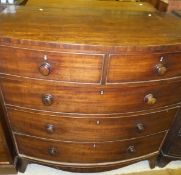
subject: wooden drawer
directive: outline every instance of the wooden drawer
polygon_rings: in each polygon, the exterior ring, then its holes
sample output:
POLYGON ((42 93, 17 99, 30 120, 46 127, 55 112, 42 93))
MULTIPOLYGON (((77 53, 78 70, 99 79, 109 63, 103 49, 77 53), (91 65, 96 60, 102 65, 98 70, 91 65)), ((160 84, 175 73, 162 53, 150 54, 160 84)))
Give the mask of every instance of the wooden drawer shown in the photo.
POLYGON ((50 141, 43 139, 39 139, 31 137, 20 135, 15 135, 19 151, 19 153, 24 155, 47 160, 63 162, 72 163, 99 163, 117 161, 134 158, 158 151, 161 143, 165 134, 164 132, 160 134, 154 135, 147 137, 121 142, 122 141, 110 142, 87 143, 75 142, 70 142, 50 141))
POLYGON ((27 77, 55 80, 65 81, 72 82, 95 83, 100 83, 101 79, 102 71, 103 59, 103 55, 74 53, 68 53, 52 52, 40 51, 24 49, 20 49, 8 47, 4 47, 0 46, 0 71, 3 73, 17 75, 27 77))
POLYGON ((170 124, 176 113, 177 108, 159 112, 136 116, 124 117, 106 117, 84 116, 79 116, 73 115, 69 116, 63 115, 47 115, 44 113, 39 113, 28 110, 23 110, 8 108, 8 116, 11 124, 11 128, 16 132, 34 136, 52 139, 58 140, 71 141, 111 141, 131 138, 144 136, 152 134, 163 131, 168 129, 170 124))
POLYGON ((140 55, 110 55, 109 62, 107 81, 109 83, 120 83, 129 82, 146 81, 162 79, 175 77, 180 76, 181 76, 181 52, 177 52, 179 53, 159 54, 147 54, 147 53, 140 55))
POLYGON ((42 110, 57 112, 74 113, 97 114, 106 114, 119 113, 139 111, 151 109, 175 104, 181 102, 181 81, 173 82, 162 82, 133 85, 123 85, 118 87, 108 86, 75 86, 63 85, 57 82, 51 82, 34 80, 26 79, 18 79, 11 77, 13 79, 7 78, 1 78, 1 85, 4 95, 5 103, 13 105, 20 106, 42 110))

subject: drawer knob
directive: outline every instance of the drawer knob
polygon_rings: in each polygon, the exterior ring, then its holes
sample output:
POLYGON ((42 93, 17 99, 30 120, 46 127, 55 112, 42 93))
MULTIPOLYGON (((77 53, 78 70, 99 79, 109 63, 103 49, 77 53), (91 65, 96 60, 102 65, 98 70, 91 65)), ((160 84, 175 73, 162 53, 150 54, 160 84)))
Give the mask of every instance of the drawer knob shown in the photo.
POLYGON ((39 68, 39 72, 44 76, 48 76, 51 72, 51 65, 48 63, 46 62, 42 64, 39 68))
POLYGON ((54 99, 52 95, 50 94, 45 94, 44 96, 43 94, 42 100, 43 104, 47 106, 49 106, 53 104, 54 99))
POLYGON ((136 126, 138 131, 141 132, 145 131, 143 130, 145 129, 143 124, 142 123, 138 123, 136 126))
POLYGON ((161 63, 156 65, 156 70, 158 74, 159 75, 163 75, 167 72, 167 68, 162 64, 161 63))
POLYGON ((47 133, 51 134, 54 133, 55 129, 55 126, 51 124, 47 124, 45 127, 45 128, 47 132, 47 133))
POLYGON ((157 99, 152 95, 154 94, 149 94, 145 96, 144 100, 147 104, 152 105, 156 103, 157 101, 157 99))
POLYGON ((57 149, 54 147, 50 147, 48 150, 49 155, 54 156, 58 155, 57 154, 57 149))
POLYGON ((128 147, 128 152, 131 153, 135 153, 136 151, 135 147, 132 145, 128 147))

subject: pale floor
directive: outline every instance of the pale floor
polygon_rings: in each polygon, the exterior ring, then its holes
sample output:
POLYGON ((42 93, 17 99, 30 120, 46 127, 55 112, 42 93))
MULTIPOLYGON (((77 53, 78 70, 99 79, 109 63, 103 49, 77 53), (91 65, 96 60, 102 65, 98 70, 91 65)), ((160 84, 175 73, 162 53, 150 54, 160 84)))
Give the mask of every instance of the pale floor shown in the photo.
MULTIPOLYGON (((152 175, 150 173, 150 169, 147 161, 143 161, 138 163, 137 163, 126 167, 111 171, 100 173, 72 173, 59 170, 56 169, 43 166, 34 164, 28 165, 26 172, 24 174, 20 173, 17 174, 20 175, 116 175, 139 172, 140 173, 134 175, 152 175), (148 174, 144 172, 148 170, 148 174), (142 172, 144 173, 141 173, 142 172)), ((163 169, 176 169, 181 168, 181 161, 175 161, 170 163, 163 169)), ((154 170, 151 170, 152 172, 155 171, 154 175, 172 175, 172 174, 173 173, 168 170, 163 172, 158 172, 155 170, 160 170, 159 168, 155 168, 154 170)), ((181 171, 179 169, 179 173, 178 171, 174 172, 173 175, 177 175, 181 175, 181 171)))

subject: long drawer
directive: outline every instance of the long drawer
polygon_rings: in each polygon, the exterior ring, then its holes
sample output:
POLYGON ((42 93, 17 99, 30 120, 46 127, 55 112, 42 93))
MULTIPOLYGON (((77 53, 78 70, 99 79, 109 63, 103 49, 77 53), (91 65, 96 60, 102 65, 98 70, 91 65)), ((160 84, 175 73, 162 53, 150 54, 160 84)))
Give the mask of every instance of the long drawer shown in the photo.
POLYGON ((3 73, 29 77, 45 79, 54 80, 74 82, 91 83, 100 83, 101 79, 104 55, 98 54, 69 53, 52 52, 24 49, 1 46, 0 49, 0 71, 3 73))
POLYGON ((172 109, 159 112, 141 115, 136 116, 124 117, 111 117, 79 116, 73 115, 69 116, 63 115, 48 115, 44 113, 32 112, 34 111, 8 108, 7 112, 13 131, 17 133, 21 133, 34 136, 52 139, 58 140, 69 141, 93 141, 91 142, 100 141, 110 141, 140 137, 160 132, 168 129, 175 115, 177 108, 172 109))
POLYGON ((61 83, 55 82, 41 81, 28 79, 24 78, 20 79, 7 76, 7 77, 1 79, 1 85, 4 95, 5 103, 8 104, 43 110, 58 112, 73 113, 101 114, 105 114, 130 112, 146 110, 175 104, 181 102, 181 80, 174 82, 158 82, 153 84, 147 83, 135 85, 123 86, 116 87, 108 86, 76 86, 62 85, 61 83))
POLYGON ((43 139, 39 139, 27 136, 19 135, 15 135, 20 155, 21 154, 37 158, 42 159, 61 162, 74 163, 97 163, 110 162, 124 160, 134 158, 152 153, 158 151, 161 143, 165 134, 164 131, 163 133, 147 137, 122 142, 118 141, 114 142, 87 143, 73 142, 69 142, 51 141, 43 139))
POLYGON ((129 82, 146 81, 162 79, 175 77, 180 76, 181 76, 181 52, 175 52, 177 53, 150 54, 146 53, 138 55, 138 54, 129 55, 123 54, 125 55, 114 54, 116 55, 110 55, 109 62, 107 81, 109 83, 118 83, 129 82))

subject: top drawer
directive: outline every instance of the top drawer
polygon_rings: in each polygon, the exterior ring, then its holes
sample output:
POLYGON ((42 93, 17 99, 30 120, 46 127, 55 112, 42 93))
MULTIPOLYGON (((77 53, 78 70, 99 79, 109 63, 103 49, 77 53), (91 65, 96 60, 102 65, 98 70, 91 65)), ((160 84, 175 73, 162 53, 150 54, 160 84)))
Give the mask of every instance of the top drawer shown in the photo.
POLYGON ((157 54, 147 54, 147 53, 140 55, 110 55, 109 60, 109 65, 108 69, 107 82, 110 83, 117 83, 132 82, 143 81, 154 80, 170 78, 174 77, 181 76, 181 52, 176 52, 178 53, 157 54))
POLYGON ((24 49, 20 49, 2 46, 0 48, 0 72, 4 73, 28 77, 45 79, 62 81, 71 82, 94 83, 100 83, 101 79, 102 71, 102 67, 104 55, 98 54, 93 54, 69 53, 52 52, 40 51, 24 49))

